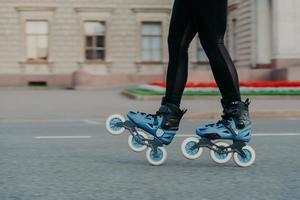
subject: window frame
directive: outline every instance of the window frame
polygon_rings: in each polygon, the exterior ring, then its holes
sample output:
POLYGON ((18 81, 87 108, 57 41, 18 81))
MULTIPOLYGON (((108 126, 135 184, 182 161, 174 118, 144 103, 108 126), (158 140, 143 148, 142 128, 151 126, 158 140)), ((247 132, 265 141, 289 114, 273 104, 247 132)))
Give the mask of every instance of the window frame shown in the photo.
POLYGON ((50 21, 47 19, 26 19, 24 22, 25 25, 24 30, 24 39, 25 37, 24 44, 25 61, 26 63, 41 64, 47 63, 49 62, 50 52, 50 21), (47 37, 47 58, 45 59, 29 59, 28 56, 28 49, 27 36, 30 35, 46 35, 47 37), (48 28, 47 34, 27 34, 27 22, 46 22, 47 24, 47 30, 48 28))
POLYGON ((106 63, 107 61, 107 25, 106 21, 102 20, 85 20, 81 23, 83 23, 83 40, 84 38, 83 45, 83 54, 84 62, 87 63, 106 63), (101 24, 104 26, 105 30, 103 35, 88 35, 85 32, 85 23, 89 23, 88 22, 100 23, 101 24), (97 50, 103 50, 104 52, 104 58, 102 59, 87 59, 87 50, 93 50, 93 55, 96 57, 97 50), (103 42, 104 43, 103 46, 105 47, 101 47, 97 48, 96 42, 97 44, 97 36, 102 36, 104 37, 103 42), (92 36, 92 48, 87 46, 86 40, 87 42, 87 37, 91 37, 92 36))
POLYGON ((140 47, 139 47, 141 51, 140 58, 141 62, 139 63, 146 64, 162 64, 163 62, 163 49, 164 51, 163 42, 163 22, 161 21, 141 21, 140 24, 140 33, 139 31, 140 39, 140 47), (148 37, 153 37, 153 35, 143 35, 143 26, 147 24, 156 24, 160 26, 160 35, 154 37, 160 37, 160 42, 161 46, 160 51, 160 59, 159 61, 151 60, 148 61, 144 60, 143 55, 144 48, 143 47, 143 39, 145 36, 148 37))

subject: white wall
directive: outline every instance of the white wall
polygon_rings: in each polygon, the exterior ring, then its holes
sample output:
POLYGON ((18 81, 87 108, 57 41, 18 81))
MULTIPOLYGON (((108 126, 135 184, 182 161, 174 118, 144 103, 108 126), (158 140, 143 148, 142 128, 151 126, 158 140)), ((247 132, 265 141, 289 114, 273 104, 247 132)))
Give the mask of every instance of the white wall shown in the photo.
POLYGON ((300 0, 273 0, 273 11, 273 37, 272 41, 273 47, 272 57, 276 59, 300 59, 300 11, 299 13, 300 7, 300 0))
POLYGON ((270 0, 256 0, 256 7, 257 11, 256 16, 256 50, 257 48, 256 55, 256 59, 257 64, 270 64, 271 62, 272 47, 271 42, 272 33, 271 28, 272 28, 271 23, 272 25, 271 16, 271 5, 270 0))

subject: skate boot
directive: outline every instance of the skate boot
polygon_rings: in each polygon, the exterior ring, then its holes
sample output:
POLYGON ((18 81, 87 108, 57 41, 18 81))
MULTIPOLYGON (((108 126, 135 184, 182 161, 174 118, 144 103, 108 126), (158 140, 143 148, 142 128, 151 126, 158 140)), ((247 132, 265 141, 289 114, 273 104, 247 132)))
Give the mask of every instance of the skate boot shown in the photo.
POLYGON ((164 97, 162 100, 161 106, 158 111, 154 114, 149 114, 141 112, 133 111, 129 111, 127 114, 128 120, 125 120, 123 116, 117 115, 113 115, 109 117, 107 121, 106 126, 110 133, 115 134, 121 134, 125 129, 129 130, 130 134, 128 141, 129 147, 134 151, 139 152, 144 150, 148 147, 146 154, 147 159, 150 164, 155 165, 159 165, 163 164, 166 159, 167 154, 166 150, 162 145, 167 145, 171 143, 175 136, 179 126, 180 121, 187 110, 182 110, 177 106, 173 104, 166 102, 164 97), (149 136, 146 134, 147 132, 149 136))
POLYGON ((170 144, 174 137, 179 126, 180 121, 186 110, 180 110, 180 108, 173 104, 165 102, 164 98, 163 98, 161 107, 159 109, 155 114, 147 114, 142 112, 138 112, 130 111, 127 116, 137 127, 143 130, 159 140, 159 141, 165 145, 170 144))
POLYGON ((251 165, 255 162, 255 152, 253 148, 245 143, 250 142, 251 138, 251 130, 252 130, 250 117, 248 108, 250 103, 249 98, 245 102, 239 101, 233 102, 226 104, 222 100, 223 112, 222 119, 216 123, 207 125, 203 127, 196 129, 196 134, 200 137, 200 141, 198 138, 187 138, 182 144, 181 149, 184 156, 190 159, 194 159, 199 158, 203 151, 203 147, 209 148, 211 157, 215 162, 223 164, 229 161, 233 155, 234 160, 237 165, 241 167, 247 167, 251 165), (214 140, 229 140, 233 141, 231 145, 224 142, 214 142, 214 140))

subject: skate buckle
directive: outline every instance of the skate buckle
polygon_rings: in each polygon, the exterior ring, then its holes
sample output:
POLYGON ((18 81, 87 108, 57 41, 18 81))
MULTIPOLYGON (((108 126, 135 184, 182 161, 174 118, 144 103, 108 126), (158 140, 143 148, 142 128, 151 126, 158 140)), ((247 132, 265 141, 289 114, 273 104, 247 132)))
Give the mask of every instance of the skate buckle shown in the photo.
POLYGON ((164 135, 164 131, 163 130, 158 128, 156 132, 156 136, 158 137, 162 137, 164 135))

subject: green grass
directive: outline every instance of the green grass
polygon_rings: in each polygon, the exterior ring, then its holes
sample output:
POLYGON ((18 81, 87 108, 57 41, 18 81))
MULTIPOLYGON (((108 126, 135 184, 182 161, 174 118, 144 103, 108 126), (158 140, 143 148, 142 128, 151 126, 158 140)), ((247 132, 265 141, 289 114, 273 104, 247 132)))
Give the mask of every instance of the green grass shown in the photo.
MULTIPOLYGON (((251 96, 300 96, 300 91, 262 91, 258 92, 242 92, 242 95, 251 96)), ((133 88, 128 88, 126 91, 132 94, 146 96, 160 96, 164 94, 165 93, 160 92, 156 92, 139 88, 135 87, 131 87, 133 88)), ((196 92, 186 91, 188 92, 184 92, 184 96, 215 96, 220 95, 219 92, 212 91, 210 92, 202 92, 198 91, 196 92)))

